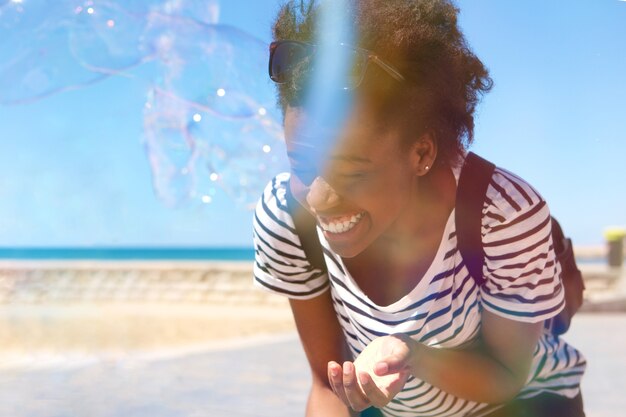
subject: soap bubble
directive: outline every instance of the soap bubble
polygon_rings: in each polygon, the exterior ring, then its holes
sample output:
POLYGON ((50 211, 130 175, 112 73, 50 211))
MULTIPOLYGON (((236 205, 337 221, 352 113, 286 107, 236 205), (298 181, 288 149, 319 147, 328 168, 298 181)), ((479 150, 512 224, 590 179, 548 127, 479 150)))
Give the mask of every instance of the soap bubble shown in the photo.
POLYGON ((146 100, 143 112, 143 141, 152 172, 154 191, 170 207, 199 202, 207 205, 224 193, 243 205, 250 206, 256 199, 270 175, 268 167, 274 172, 287 168, 281 126, 274 104, 274 90, 266 75, 267 45, 244 31, 218 23, 219 7, 217 1, 193 0, 144 1, 62 0, 51 3, 45 0, 0 1, 0 105, 15 105, 36 101, 67 90, 83 88, 112 76, 129 76, 146 86, 146 100), (134 71, 138 67, 150 63, 150 71, 134 71))
POLYGON ((166 91, 155 88, 150 94, 144 110, 145 145, 152 170, 155 193, 167 204, 173 206, 200 199, 208 193, 216 194, 216 186, 239 203, 249 206, 255 202, 260 191, 269 178, 268 167, 286 169, 282 127, 274 118, 258 115, 246 119, 215 117, 210 108, 194 102, 189 102, 166 91))
POLYGON ((22 3, 11 1, 5 3, 0 10, 0 103, 9 104, 25 102, 75 87, 87 85, 102 78, 102 74, 96 74, 76 64, 68 43, 68 34, 73 19, 70 2, 61 2, 58 7, 50 7, 45 0, 30 0, 22 3))
POLYGON ((145 11, 137 10, 131 11, 126 8, 130 5, 125 3, 123 7, 119 4, 108 2, 95 2, 89 1, 83 6, 75 7, 75 15, 68 34, 69 47, 73 55, 80 65, 92 71, 108 74, 115 74, 135 66, 151 58, 150 51, 145 50, 141 39, 145 26, 145 11))
POLYGON ((217 185, 238 202, 248 205, 253 204, 268 178, 267 166, 277 166, 284 151, 282 144, 282 130, 275 114, 266 111, 274 105, 273 90, 265 75, 267 45, 244 32, 232 27, 217 24, 209 25, 188 18, 154 13, 150 16, 145 37, 151 40, 151 49, 160 68, 161 80, 151 91, 144 113, 146 147, 153 171, 154 186, 158 195, 171 206, 200 198, 217 185), (269 145, 276 151, 268 153, 262 149, 269 145), (211 174, 216 174, 219 180, 210 180, 211 174))
POLYGON ((259 108, 273 105, 273 91, 266 77, 267 47, 264 43, 244 32, 232 27, 223 25, 209 25, 176 16, 153 14, 150 18, 149 27, 145 36, 153 42, 150 48, 154 53, 163 75, 163 88, 173 91, 181 98, 205 107, 216 116, 230 118, 251 118, 258 114, 259 108))

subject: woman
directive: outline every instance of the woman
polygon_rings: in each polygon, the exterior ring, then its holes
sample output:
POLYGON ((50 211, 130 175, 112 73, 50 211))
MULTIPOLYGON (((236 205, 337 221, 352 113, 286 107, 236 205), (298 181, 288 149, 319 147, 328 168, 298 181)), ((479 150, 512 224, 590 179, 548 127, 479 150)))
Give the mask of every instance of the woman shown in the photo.
POLYGON ((457 26, 457 10, 449 0, 353 0, 351 13, 357 30, 356 44, 339 48, 356 61, 344 88, 351 91, 355 101, 330 150, 316 143, 314 135, 305 130, 310 124, 306 101, 310 76, 315 70, 315 31, 320 8, 311 2, 290 2, 282 7, 273 29, 275 41, 270 48, 270 77, 278 83, 279 101, 284 113, 285 135, 292 173, 279 175, 266 187, 254 215, 254 239, 256 251, 255 282, 263 288, 288 296, 313 378, 306 416, 350 416, 374 406, 390 416, 584 416, 579 385, 586 364, 580 353, 544 328, 544 322, 557 314, 563 305, 563 293, 550 235, 549 209, 540 195, 522 179, 498 167, 493 175, 484 202, 481 235, 485 250, 484 285, 478 286, 469 275, 457 247, 454 214, 457 183, 468 145, 473 139, 473 112, 481 94, 490 90, 491 81, 481 61, 471 52, 457 26), (286 201, 287 191, 316 219, 319 239, 323 247, 327 274, 312 266, 304 252, 286 201))

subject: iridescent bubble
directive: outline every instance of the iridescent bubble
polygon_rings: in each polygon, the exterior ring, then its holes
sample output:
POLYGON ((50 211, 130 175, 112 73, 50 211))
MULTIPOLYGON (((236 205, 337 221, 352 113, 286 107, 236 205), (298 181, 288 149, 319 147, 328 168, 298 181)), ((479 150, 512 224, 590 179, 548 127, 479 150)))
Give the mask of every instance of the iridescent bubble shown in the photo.
POLYGON ((246 118, 255 117, 261 108, 265 108, 274 104, 272 87, 269 85, 265 71, 267 63, 267 45, 239 29, 224 25, 209 25, 182 17, 157 14, 151 14, 145 38, 153 40, 150 49, 154 51, 163 73, 163 88, 174 91, 181 97, 206 108, 217 116, 231 118, 246 118))
POLYGON ((129 4, 123 3, 123 7, 117 3, 102 1, 91 1, 74 9, 74 14, 68 40, 73 56, 83 67, 96 72, 114 74, 137 65, 152 58, 149 50, 145 50, 142 40, 142 35, 145 28, 145 18, 147 11, 136 8, 132 11, 127 8, 129 4))
POLYGON ((153 176, 153 183, 156 194, 168 205, 173 206, 192 197, 195 187, 193 175, 200 148, 189 133, 187 124, 188 110, 185 106, 181 106, 175 98, 164 94, 157 90, 153 90, 149 94, 144 113, 144 128, 146 148, 153 176))
POLYGON ((76 2, 64 1, 55 7, 49 7, 49 3, 44 0, 29 0, 28 2, 16 3, 12 1, 4 4, 0 12, 0 104, 12 104, 30 101, 78 86, 87 85, 102 78, 102 74, 96 74, 77 65, 68 45, 67 38, 73 15, 72 11, 76 2))
POLYGON ((94 0, 61 0, 52 5, 46 0, 28 0, 20 2, 13 1, 5 2, 0 9, 0 104, 16 104, 35 101, 60 92, 87 86, 149 59, 148 51, 143 51, 140 37, 143 32, 147 8, 138 1, 123 2, 124 8, 119 3, 94 0))
POLYGON ((152 39, 156 60, 161 68, 162 80, 154 90, 157 103, 149 105, 145 114, 147 120, 152 120, 154 112, 165 107, 178 109, 164 112, 178 121, 178 141, 167 140, 162 128, 146 123, 146 150, 155 154, 149 158, 162 166, 153 165, 157 193, 170 204, 178 204, 206 194, 205 190, 217 184, 236 201, 248 205, 255 201, 269 174, 258 166, 277 165, 272 160, 281 160, 278 155, 285 155, 282 143, 282 129, 276 115, 267 110, 274 107, 274 93, 265 73, 267 45, 242 31, 223 25, 207 25, 185 17, 151 14, 145 38, 152 39), (182 143, 193 142, 196 154, 189 155, 188 166, 192 173, 182 190, 174 190, 181 185, 173 174, 175 170, 162 168, 176 165, 171 146, 172 142, 182 143))
POLYGON ((158 9, 164 14, 190 18, 202 23, 213 24, 218 23, 219 15, 219 3, 215 0, 170 0, 163 3, 158 9))
POLYGON ((252 205, 270 176, 265 167, 273 165, 277 169, 286 169, 282 131, 282 127, 271 118, 263 119, 257 116, 249 119, 219 118, 201 106, 182 100, 177 96, 155 88, 144 112, 146 149, 152 170, 154 187, 157 194, 168 205, 175 206, 201 200, 203 195, 213 195, 216 186, 237 202, 246 206, 252 205))
POLYGON ((46 0, 0 1, 0 104, 18 104, 35 101, 66 90, 84 87, 112 76, 130 76, 146 85, 147 98, 144 110, 144 142, 152 173, 155 192, 168 205, 174 206, 196 201, 208 204, 220 197, 217 187, 240 203, 248 205, 255 201, 269 175, 267 167, 286 168, 281 124, 274 103, 274 92, 266 74, 267 45, 242 30, 218 23, 219 9, 217 1, 207 0, 170 0, 158 2, 139 0, 112 1, 94 0, 60 0, 52 4, 46 0), (152 62, 152 72, 131 72, 132 68, 152 62))

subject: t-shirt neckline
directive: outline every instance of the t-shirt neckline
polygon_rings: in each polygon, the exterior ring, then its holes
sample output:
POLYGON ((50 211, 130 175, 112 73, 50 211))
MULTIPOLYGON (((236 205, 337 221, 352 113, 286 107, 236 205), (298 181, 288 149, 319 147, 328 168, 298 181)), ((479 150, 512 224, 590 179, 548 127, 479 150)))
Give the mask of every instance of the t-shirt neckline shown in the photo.
POLYGON ((440 271, 435 269, 439 268, 443 263, 445 255, 451 248, 449 236, 453 232, 454 226, 454 216, 455 210, 453 209, 448 218, 436 253, 431 263, 420 281, 406 294, 397 300, 388 305, 380 305, 372 301, 362 290, 351 275, 341 257, 335 255, 343 271, 346 278, 346 284, 351 291, 358 296, 377 309, 384 312, 395 312, 407 307, 426 295, 426 290, 431 283, 432 279, 440 271))

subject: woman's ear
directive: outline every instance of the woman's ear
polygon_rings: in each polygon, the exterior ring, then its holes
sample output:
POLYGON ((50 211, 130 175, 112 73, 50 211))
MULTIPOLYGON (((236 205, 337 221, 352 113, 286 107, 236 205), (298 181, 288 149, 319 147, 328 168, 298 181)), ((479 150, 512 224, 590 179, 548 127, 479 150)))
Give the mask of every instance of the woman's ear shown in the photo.
POLYGON ((416 176, 422 176, 428 173, 432 168, 437 156, 437 143, 433 132, 427 131, 420 136, 410 147, 410 152, 411 164, 413 171, 416 176))

